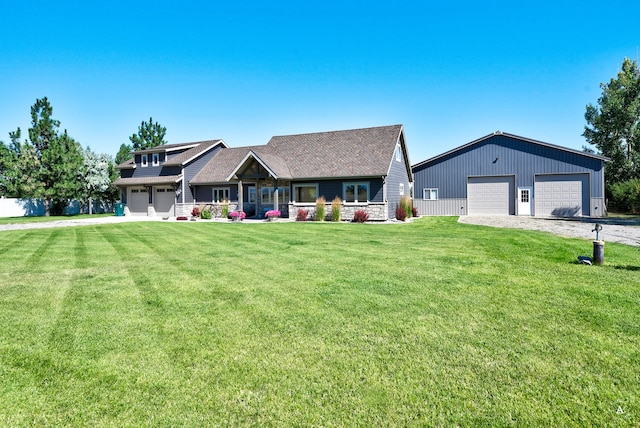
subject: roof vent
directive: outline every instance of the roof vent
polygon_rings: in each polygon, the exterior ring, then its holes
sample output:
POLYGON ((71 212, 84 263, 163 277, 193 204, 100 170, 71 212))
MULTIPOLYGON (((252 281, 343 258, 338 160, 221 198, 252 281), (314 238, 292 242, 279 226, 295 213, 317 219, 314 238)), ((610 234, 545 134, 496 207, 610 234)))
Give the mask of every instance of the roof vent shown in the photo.
POLYGON ((494 133, 494 135, 499 135, 503 134, 503 132, 499 130, 496 130, 494 133))

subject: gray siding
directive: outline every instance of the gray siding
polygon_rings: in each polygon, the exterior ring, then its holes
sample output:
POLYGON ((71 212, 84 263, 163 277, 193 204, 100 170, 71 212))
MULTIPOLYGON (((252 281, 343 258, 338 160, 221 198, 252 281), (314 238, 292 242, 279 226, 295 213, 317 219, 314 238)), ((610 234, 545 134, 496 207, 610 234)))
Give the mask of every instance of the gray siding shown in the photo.
MULTIPOLYGON (((535 174, 590 173, 590 198, 604 198, 603 184, 604 164, 602 160, 502 135, 495 135, 482 141, 451 153, 428 163, 413 167, 415 200, 422 199, 422 188, 437 188, 440 201, 433 209, 424 209, 424 213, 432 211, 442 215, 459 215, 461 204, 456 210, 457 201, 466 200, 467 176, 515 175, 516 187, 533 187, 535 174), (452 199, 451 203, 442 201, 452 199)), ((422 202, 420 207, 426 207, 422 202)), ((434 201, 424 201, 430 203, 434 201)))
MULTIPOLYGON (((238 202, 238 188, 237 183, 227 182, 229 183, 222 183, 215 185, 204 185, 195 187, 196 199, 196 203, 212 203, 213 195, 213 188, 229 188, 229 196, 230 202, 238 202)), ((193 197, 191 201, 193 203, 193 197)))
MULTIPOLYGON (((187 185, 195 176, 213 157, 221 148, 219 145, 184 166, 184 177, 183 179, 187 185)), ((191 191, 185 191, 184 203, 192 203, 194 200, 194 196, 191 191)), ((209 201, 211 198, 211 193, 209 196, 209 201)))
POLYGON ((399 205, 401 196, 399 192, 400 183, 404 185, 404 196, 410 196, 410 185, 409 176, 407 172, 408 168, 405 162, 406 157, 403 155, 401 161, 397 161, 394 154, 389 171, 389 173, 386 179, 387 193, 388 209, 388 215, 390 219, 395 219, 395 210, 399 205))

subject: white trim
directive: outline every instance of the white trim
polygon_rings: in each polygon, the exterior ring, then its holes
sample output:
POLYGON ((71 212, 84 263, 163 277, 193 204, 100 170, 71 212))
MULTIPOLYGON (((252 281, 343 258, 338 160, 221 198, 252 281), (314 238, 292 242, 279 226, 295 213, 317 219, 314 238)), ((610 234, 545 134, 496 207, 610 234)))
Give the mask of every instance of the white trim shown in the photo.
POLYGON ((399 195, 404 196, 404 183, 399 183, 399 195))
POLYGON ((368 203, 370 199, 370 182, 343 182, 342 194, 343 198, 342 198, 345 203, 368 203), (358 200, 358 192, 359 194, 358 187, 361 186, 366 186, 367 197, 367 201, 362 201, 358 200), (354 186, 354 201, 348 201, 346 197, 346 186, 354 186))
POLYGON ((437 188, 423 188, 423 192, 422 199, 425 200, 438 200, 439 198, 439 189, 437 188), (435 198, 431 197, 435 194, 435 198))
POLYGON ((141 157, 141 167, 148 167, 148 155, 146 154, 142 154, 141 157))
POLYGON ((212 197, 211 199, 213 203, 221 203, 227 201, 227 203, 230 199, 230 187, 213 187, 212 190, 212 197), (220 199, 219 196, 219 192, 222 191, 224 197, 226 193, 226 198, 220 199), (216 192, 218 192, 218 199, 216 199, 216 192))
POLYGON ((152 153, 152 166, 159 166, 160 162, 159 160, 160 156, 160 154, 158 153, 152 153))
POLYGON ((251 157, 261 165, 268 173, 271 177, 277 180, 279 177, 260 159, 256 153, 250 150, 247 154, 237 166, 233 169, 231 173, 226 179, 227 182, 234 178, 239 168, 243 166, 246 161, 251 157))

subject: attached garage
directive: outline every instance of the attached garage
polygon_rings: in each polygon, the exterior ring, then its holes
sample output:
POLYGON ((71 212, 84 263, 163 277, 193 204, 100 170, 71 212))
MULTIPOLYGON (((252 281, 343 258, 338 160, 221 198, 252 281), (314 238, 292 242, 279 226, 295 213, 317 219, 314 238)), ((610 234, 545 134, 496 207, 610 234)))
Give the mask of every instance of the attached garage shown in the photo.
POLYGON ((157 216, 175 216, 174 210, 176 197, 174 190, 171 188, 167 188, 161 187, 155 189, 154 206, 155 211, 157 216))
POLYGON ((127 206, 131 215, 147 216, 148 198, 148 193, 145 187, 141 187, 139 188, 128 188, 127 202, 127 206))
POLYGON ((535 216, 552 216, 571 217, 589 215, 589 174, 544 174, 535 176, 534 191, 535 216))
POLYGON ((514 204, 514 194, 515 181, 513 176, 486 176, 484 177, 469 177, 467 181, 467 205, 468 215, 510 215, 515 214, 514 204))

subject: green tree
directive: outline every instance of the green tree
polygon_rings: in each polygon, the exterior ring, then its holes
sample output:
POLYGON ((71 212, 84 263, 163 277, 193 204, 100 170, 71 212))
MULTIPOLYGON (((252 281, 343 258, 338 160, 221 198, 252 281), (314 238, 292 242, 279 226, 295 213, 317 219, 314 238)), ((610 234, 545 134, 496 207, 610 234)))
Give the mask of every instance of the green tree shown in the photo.
POLYGON ((583 135, 588 143, 595 146, 599 152, 611 159, 606 168, 605 179, 608 187, 615 183, 626 181, 640 176, 640 74, 637 62, 625 57, 621 68, 616 77, 611 79, 607 84, 601 83, 602 94, 597 105, 587 104, 585 116, 587 123, 583 135))
POLYGON ((122 143, 115 157, 115 165, 118 165, 132 158, 131 153, 132 149, 132 145, 122 143))
POLYGON ((167 143, 164 139, 166 132, 166 128, 161 126, 158 122, 154 123, 151 117, 148 122, 143 121, 139 127, 137 134, 133 134, 130 139, 134 151, 149 149, 167 143))
POLYGON ((47 200, 51 200, 54 214, 60 215, 69 201, 78 198, 82 195, 83 183, 82 177, 83 155, 82 147, 65 130, 63 134, 56 137, 49 144, 46 150, 42 153, 43 177, 44 186, 41 190, 41 196, 45 201, 45 211, 47 208, 47 200))
POLYGON ((101 199, 102 194, 108 189, 111 184, 110 170, 109 167, 112 162, 110 156, 106 154, 96 154, 88 146, 83 155, 83 191, 85 199, 88 199, 89 209, 89 214, 93 214, 93 198, 101 199))

